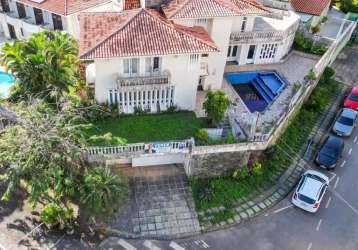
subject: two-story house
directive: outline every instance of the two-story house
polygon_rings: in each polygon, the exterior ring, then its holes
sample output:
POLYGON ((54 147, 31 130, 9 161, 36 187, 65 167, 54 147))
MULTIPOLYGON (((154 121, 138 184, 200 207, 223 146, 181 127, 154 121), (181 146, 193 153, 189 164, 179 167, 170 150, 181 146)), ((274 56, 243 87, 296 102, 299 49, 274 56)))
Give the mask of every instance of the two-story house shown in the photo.
POLYGON ((201 54, 217 53, 219 49, 205 30, 201 27, 189 27, 173 23, 161 15, 157 10, 139 8, 122 12, 87 13, 80 16, 81 33, 80 38, 80 59, 94 61, 95 79, 95 98, 102 103, 118 104, 122 112, 131 113, 137 108, 154 112, 165 110, 169 107, 175 105, 182 109, 193 110, 195 106, 196 94, 200 71, 201 54))
POLYGON ((84 13, 80 15, 80 58, 85 61, 94 63, 88 67, 88 82, 94 83, 96 99, 100 102, 117 103, 123 112, 130 113, 134 111, 135 107, 148 108, 153 112, 165 109, 171 105, 175 105, 182 109, 195 109, 197 89, 222 89, 223 75, 227 64, 234 64, 238 65, 274 63, 280 62, 290 50, 298 24, 299 16, 292 12, 285 12, 268 9, 259 3, 253 0, 172 0, 164 4, 159 0, 126 0, 122 3, 124 11, 116 13, 84 13), (148 5, 157 9, 147 9, 148 5), (173 89, 172 93, 167 89, 173 89))
POLYGON ((1 10, 0 15, 0 30, 4 33, 5 37, 13 39, 26 39, 34 33, 42 31, 43 29, 58 30, 65 30, 76 38, 79 38, 79 31, 78 14, 82 11, 108 11, 121 10, 120 2, 109 0, 0 0, 0 6, 1 10))

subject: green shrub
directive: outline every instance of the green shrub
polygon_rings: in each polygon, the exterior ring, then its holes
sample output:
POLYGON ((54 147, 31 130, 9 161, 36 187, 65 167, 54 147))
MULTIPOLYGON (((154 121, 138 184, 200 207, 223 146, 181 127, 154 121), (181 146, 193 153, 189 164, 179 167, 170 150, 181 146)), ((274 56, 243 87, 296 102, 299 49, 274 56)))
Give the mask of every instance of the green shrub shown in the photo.
POLYGON ((148 109, 144 109, 140 106, 136 106, 135 108, 134 106, 134 110, 133 114, 136 115, 144 115, 150 112, 150 110, 148 109))
POLYGON ((168 107, 168 109, 164 112, 167 113, 173 113, 178 112, 178 107, 176 105, 172 105, 168 107))
POLYGON ((315 45, 312 45, 311 50, 310 48, 311 53, 318 55, 323 55, 327 50, 327 48, 323 46, 317 44, 313 44, 315 45))
POLYGON ((128 143, 126 139, 114 136, 110 133, 107 133, 103 135, 93 135, 86 141, 91 145, 109 146, 116 145, 120 145, 128 143))
POLYGON ((226 112, 230 104, 230 101, 226 94, 222 91, 220 90, 216 90, 218 91, 208 91, 206 94, 206 98, 203 104, 203 107, 208 117, 211 120, 212 124, 216 125, 221 122, 224 118, 226 112))
POLYGON ((327 16, 323 16, 321 19, 321 23, 325 23, 328 19, 328 17, 327 16))
POLYGON ((257 162, 255 162, 252 167, 252 174, 255 176, 262 176, 263 174, 263 168, 261 163, 257 162))
POLYGON ((313 32, 314 34, 319 32, 320 30, 320 29, 319 25, 318 25, 311 27, 312 34, 313 32))
POLYGON ((205 129, 199 129, 195 135, 195 138, 197 142, 199 145, 203 145, 208 144, 210 139, 208 133, 205 129))
POLYGON ((73 209, 65 207, 61 207, 56 204, 53 203, 47 204, 40 214, 40 217, 43 223, 49 228, 60 227, 58 228, 63 229, 69 225, 71 225, 74 218, 73 209))
POLYGON ((237 180, 241 180, 240 181, 244 180, 250 176, 250 172, 247 166, 244 166, 238 169, 233 172, 232 177, 233 178, 237 180))
POLYGON ((315 80, 317 78, 315 72, 314 74, 313 70, 310 70, 310 71, 306 76, 307 79, 310 80, 315 80))
POLYGON ((331 79, 335 74, 335 70, 332 68, 328 66, 327 66, 324 71, 321 78, 321 81, 327 81, 331 79))

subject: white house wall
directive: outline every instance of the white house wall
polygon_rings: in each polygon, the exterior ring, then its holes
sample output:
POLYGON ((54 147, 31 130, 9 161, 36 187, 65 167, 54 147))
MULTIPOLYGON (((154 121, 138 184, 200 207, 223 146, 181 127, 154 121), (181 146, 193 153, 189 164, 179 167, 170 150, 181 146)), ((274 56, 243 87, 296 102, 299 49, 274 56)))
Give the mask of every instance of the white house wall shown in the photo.
POLYGON ((211 36, 214 41, 220 49, 220 53, 214 53, 209 55, 208 62, 208 70, 209 74, 205 82, 204 89, 221 89, 222 85, 222 79, 226 63, 227 53, 230 37, 232 26, 232 20, 228 18, 217 18, 213 20, 211 31, 211 36))
MULTIPOLYGON (((189 71, 189 55, 171 56, 162 56, 161 72, 168 70, 170 73, 170 84, 175 85, 175 95, 174 97, 175 103, 180 109, 191 110, 195 109, 196 93, 199 77, 200 61, 190 67, 189 71)), ((108 90, 116 88, 116 80, 119 75, 123 73, 123 59, 119 58, 113 58, 111 59, 99 59, 95 60, 95 69, 96 73, 95 88, 95 95, 97 102, 104 103, 108 101, 108 90)), ((145 56, 140 59, 140 70, 142 74, 144 74, 145 68, 145 56)))

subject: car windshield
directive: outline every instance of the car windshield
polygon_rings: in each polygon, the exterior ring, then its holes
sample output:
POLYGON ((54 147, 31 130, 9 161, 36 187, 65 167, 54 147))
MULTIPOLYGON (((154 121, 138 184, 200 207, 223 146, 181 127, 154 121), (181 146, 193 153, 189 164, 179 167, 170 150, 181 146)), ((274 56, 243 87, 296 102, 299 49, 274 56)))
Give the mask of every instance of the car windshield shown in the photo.
POLYGON ((300 200, 305 202, 306 203, 310 204, 314 204, 315 202, 316 201, 304 195, 300 194, 298 194, 298 196, 300 200))
POLYGON ((352 126, 354 121, 353 120, 353 119, 347 117, 341 116, 340 116, 338 120, 339 123, 344 125, 351 126, 352 126))
POLYGON ((320 181, 321 183, 325 183, 325 180, 322 178, 316 175, 311 174, 307 174, 306 176, 313 179, 320 181))
POLYGON ((336 158, 338 152, 337 152, 336 148, 332 147, 328 145, 325 145, 322 149, 320 153, 330 158, 336 158))
POLYGON ((350 94, 348 98, 353 101, 358 101, 358 94, 352 94, 354 93, 350 94))

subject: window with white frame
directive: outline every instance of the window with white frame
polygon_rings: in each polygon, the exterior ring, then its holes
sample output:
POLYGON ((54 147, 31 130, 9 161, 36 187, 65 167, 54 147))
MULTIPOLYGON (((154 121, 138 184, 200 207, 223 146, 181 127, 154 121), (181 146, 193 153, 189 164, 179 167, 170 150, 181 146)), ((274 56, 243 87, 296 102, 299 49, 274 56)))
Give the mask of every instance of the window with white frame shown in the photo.
POLYGON ((262 59, 271 59, 275 57, 278 49, 278 44, 276 43, 274 44, 263 44, 261 48, 259 58, 262 59))
POLYGON ((189 70, 192 70, 196 68, 194 67, 198 64, 199 60, 199 55, 197 54, 193 54, 195 55, 190 55, 189 62, 189 70))
POLYGON ((245 32, 247 23, 247 17, 243 17, 241 25, 241 32, 245 32))
POLYGON ((139 73, 139 58, 131 58, 127 59, 124 59, 123 62, 123 73, 127 75, 135 75, 139 73))
POLYGON ((196 19, 195 22, 197 25, 201 25, 206 26, 208 22, 208 19, 196 19))
POLYGON ((149 57, 148 59, 147 57, 145 61, 146 73, 156 73, 161 71, 161 65, 162 61, 160 57, 149 57))

